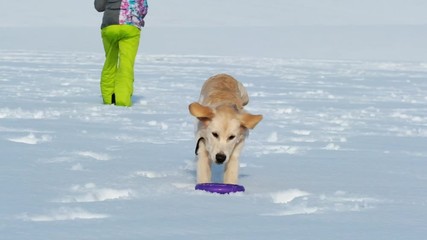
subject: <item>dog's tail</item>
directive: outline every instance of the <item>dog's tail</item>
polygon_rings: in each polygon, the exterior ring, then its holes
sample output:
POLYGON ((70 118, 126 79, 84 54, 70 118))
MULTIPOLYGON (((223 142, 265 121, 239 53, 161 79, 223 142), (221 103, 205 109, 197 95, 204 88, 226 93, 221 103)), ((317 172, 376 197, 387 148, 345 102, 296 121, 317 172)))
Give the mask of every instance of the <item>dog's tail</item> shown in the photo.
POLYGON ((242 106, 244 106, 248 104, 249 102, 249 97, 246 89, 241 82, 238 82, 238 88, 240 92, 240 94, 242 101, 242 106))

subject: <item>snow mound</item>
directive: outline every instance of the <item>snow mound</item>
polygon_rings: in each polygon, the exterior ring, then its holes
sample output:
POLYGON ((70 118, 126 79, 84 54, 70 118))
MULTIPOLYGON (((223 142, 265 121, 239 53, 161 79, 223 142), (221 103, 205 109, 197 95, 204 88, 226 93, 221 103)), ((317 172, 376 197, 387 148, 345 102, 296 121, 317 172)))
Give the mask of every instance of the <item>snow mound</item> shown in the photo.
POLYGON ((37 214, 24 214, 17 218, 24 220, 24 221, 43 222, 61 221, 80 220, 102 219, 110 217, 108 215, 104 214, 93 213, 88 211, 81 208, 58 208, 60 209, 50 211, 49 213, 45 214, 35 215, 37 214))

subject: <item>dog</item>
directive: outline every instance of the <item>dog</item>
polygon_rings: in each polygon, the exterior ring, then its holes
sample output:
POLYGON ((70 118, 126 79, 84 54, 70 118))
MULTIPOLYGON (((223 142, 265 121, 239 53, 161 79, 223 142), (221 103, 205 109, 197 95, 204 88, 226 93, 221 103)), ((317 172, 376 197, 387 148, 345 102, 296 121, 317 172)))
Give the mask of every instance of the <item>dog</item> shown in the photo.
POLYGON ((198 119, 196 134, 197 143, 196 147, 197 163, 197 183, 207 183, 211 182, 212 174, 211 168, 213 163, 220 164, 224 164, 224 171, 223 182, 227 184, 237 184, 239 171, 239 156, 244 144, 245 139, 248 135, 249 129, 253 129, 262 119, 263 115, 253 115, 247 112, 242 108, 249 103, 249 97, 244 85, 231 76, 226 74, 218 74, 207 79, 201 89, 199 101, 189 104, 189 110, 190 114, 198 119))

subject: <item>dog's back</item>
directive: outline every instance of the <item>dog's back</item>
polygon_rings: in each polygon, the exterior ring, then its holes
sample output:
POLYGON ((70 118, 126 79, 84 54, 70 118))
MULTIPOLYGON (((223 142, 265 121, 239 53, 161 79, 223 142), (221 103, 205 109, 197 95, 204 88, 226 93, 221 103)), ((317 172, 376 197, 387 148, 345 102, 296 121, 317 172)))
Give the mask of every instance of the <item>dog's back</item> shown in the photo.
POLYGON ((214 76, 213 76, 206 81, 203 86, 201 92, 199 103, 206 106, 214 106, 224 104, 235 104, 240 110, 244 106, 248 104, 249 98, 246 90, 244 86, 239 82, 231 76, 226 74, 219 74, 214 76))

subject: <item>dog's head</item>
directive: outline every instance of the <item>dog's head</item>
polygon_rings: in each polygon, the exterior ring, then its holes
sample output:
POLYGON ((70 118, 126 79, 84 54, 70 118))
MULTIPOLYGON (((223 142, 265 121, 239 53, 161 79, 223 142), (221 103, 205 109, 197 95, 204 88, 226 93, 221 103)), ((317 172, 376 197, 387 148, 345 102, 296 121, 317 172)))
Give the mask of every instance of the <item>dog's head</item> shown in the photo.
POLYGON ((231 155, 238 144, 243 141, 247 134, 247 129, 253 129, 262 119, 262 115, 253 115, 239 110, 236 106, 230 105, 224 105, 216 108, 212 108, 196 103, 189 104, 189 110, 192 115, 199 119, 199 135, 205 139, 206 149, 210 159, 218 164, 226 163, 230 158, 231 155))

